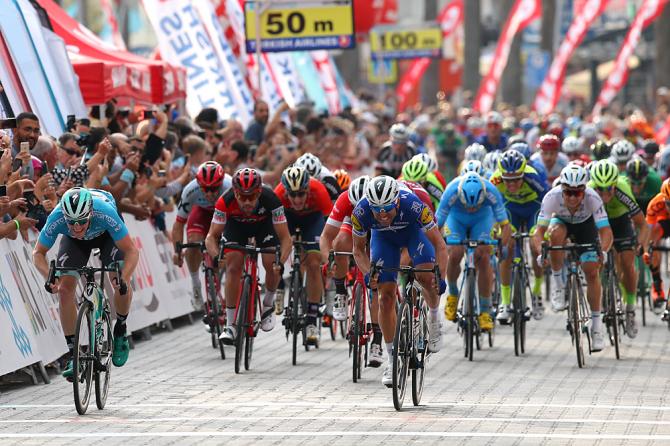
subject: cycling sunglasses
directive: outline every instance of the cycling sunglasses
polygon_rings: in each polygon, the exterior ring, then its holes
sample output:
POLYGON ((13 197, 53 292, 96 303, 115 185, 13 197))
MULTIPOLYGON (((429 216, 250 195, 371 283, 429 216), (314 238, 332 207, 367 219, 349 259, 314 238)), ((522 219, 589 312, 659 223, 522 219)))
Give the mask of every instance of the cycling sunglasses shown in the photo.
POLYGON ((214 186, 212 187, 202 187, 200 188, 204 191, 202 192, 209 193, 217 192, 220 190, 220 186, 214 186))
POLYGON ((306 191, 290 191, 289 190, 288 195, 293 198, 302 197, 306 195, 306 191))
POLYGON ((601 187, 598 186, 594 188, 600 192, 611 192, 614 188, 614 186, 601 187))
POLYGON ((260 193, 245 194, 241 194, 236 192, 234 194, 235 196, 238 201, 247 202, 252 202, 257 200, 260 195, 260 193))
POLYGON ((583 189, 572 189, 564 188, 562 191, 564 195, 568 196, 569 197, 581 197, 585 194, 585 190, 583 189))
POLYGON ((395 209, 396 205, 395 201, 392 203, 385 206, 376 206, 370 205, 370 209, 375 213, 379 214, 380 213, 388 213, 395 209))
POLYGON ((89 218, 84 218, 86 219, 82 219, 74 220, 66 219, 66 224, 70 226, 74 226, 79 225, 77 226, 82 226, 86 225, 89 221, 89 218))

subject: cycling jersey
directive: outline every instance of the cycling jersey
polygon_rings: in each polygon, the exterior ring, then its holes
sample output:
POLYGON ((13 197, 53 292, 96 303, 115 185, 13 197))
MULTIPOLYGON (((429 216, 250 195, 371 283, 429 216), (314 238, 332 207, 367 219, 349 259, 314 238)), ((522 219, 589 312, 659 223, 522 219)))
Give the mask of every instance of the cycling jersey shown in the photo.
MULTIPOLYGON (((628 216, 632 217, 642 212, 634 197, 631 189, 626 178, 622 176, 619 176, 612 199, 607 203, 605 203, 605 210, 609 219, 613 219, 624 216, 628 216)), ((595 185, 591 179, 588 184, 589 187, 594 187, 595 185)))
POLYGON ((548 189, 547 185, 541 178, 537 172, 533 167, 526 165, 523 175, 523 182, 518 191, 514 193, 510 192, 502 178, 502 172, 496 171, 492 176, 490 181, 498 190, 502 195, 505 202, 517 204, 527 204, 542 200, 548 189))
POLYGON ((325 216, 329 215, 333 207, 332 201, 328 192, 323 184, 314 178, 310 178, 307 194, 306 202, 302 210, 293 209, 288 197, 286 190, 282 182, 275 188, 274 192, 280 200, 286 211, 299 216, 303 216, 314 213, 321 213, 325 216))
POLYGON ((646 220, 649 225, 653 225, 662 221, 670 220, 670 214, 665 203, 666 198, 662 193, 658 193, 650 202, 647 208, 646 220))
POLYGON ((402 166, 414 156, 417 154, 416 150, 411 142, 408 142, 404 151, 400 154, 396 154, 392 146, 390 141, 387 141, 382 147, 376 159, 375 168, 381 170, 381 175, 388 175, 396 178, 401 174, 402 166))
POLYGON ((329 195, 331 200, 334 201, 338 198, 340 193, 342 192, 337 180, 330 170, 323 165, 319 175, 316 179, 320 181, 325 187, 329 195))
POLYGON ((594 190, 589 187, 586 188, 584 197, 577 210, 573 214, 565 205, 561 186, 560 185, 550 190, 545 196, 542 202, 540 213, 537 224, 546 228, 550 222, 559 222, 563 223, 576 224, 584 222, 593 216, 597 228, 608 227, 609 223, 601 197, 594 190))
POLYGON ((212 222, 216 224, 226 225, 226 223, 231 222, 246 224, 252 224, 261 223, 271 218, 273 224, 280 224, 286 222, 285 212, 281 202, 272 189, 268 186, 264 184, 255 209, 249 215, 242 212, 236 199, 232 188, 228 189, 216 202, 214 214, 212 222))
POLYGON ((399 195, 399 201, 397 209, 397 214, 389 226, 382 226, 373 216, 367 198, 363 198, 354 209, 351 216, 353 231, 354 234, 360 237, 364 237, 369 230, 384 232, 391 232, 395 233, 403 231, 414 231, 419 230, 423 232, 430 230, 435 226, 433 214, 429 207, 425 204, 415 195, 407 189, 401 189, 399 195))
MULTIPOLYGON (((456 178, 448 184, 440 202, 437 212, 437 220, 439 228, 443 226, 450 212, 456 212, 459 214, 472 214, 474 210, 469 210, 465 208, 459 199, 458 194, 459 185, 462 178, 456 178)), ((507 221, 507 214, 504 207, 502 196, 493 184, 487 181, 483 181, 483 184, 486 189, 484 193, 484 199, 481 204, 475 211, 488 207, 492 209, 494 218, 497 222, 502 223, 507 221)))
POLYGON ((477 140, 477 142, 486 148, 487 152, 501 151, 501 152, 505 150, 508 144, 508 136, 504 133, 500 135, 500 141, 496 144, 492 143, 488 138, 487 134, 480 136, 477 140))
POLYGON ((424 187, 418 183, 400 179, 398 181, 401 187, 405 187, 411 191, 415 195, 434 212, 435 210, 435 205, 430 195, 424 187))
POLYGON ((439 183, 441 186, 443 191, 447 184, 446 180, 440 171, 436 170, 432 172, 431 173, 439 183))
POLYGON ((563 152, 559 152, 554 166, 550 169, 547 168, 544 163, 541 156, 541 152, 537 152, 532 155, 530 159, 532 162, 542 166, 547 174, 547 179, 548 183, 552 183, 555 179, 559 177, 562 170, 569 162, 569 158, 563 152))
MULTIPOLYGON (((638 203, 645 213, 649 203, 655 195, 659 193, 662 184, 662 180, 656 170, 649 166, 649 173, 645 179, 643 187, 641 191, 634 195, 638 203)), ((623 174, 626 175, 625 171, 623 174)))
MULTIPOLYGON (((92 208, 89 226, 82 240, 92 240, 107 232, 115 242, 123 238, 128 235, 128 231, 117 210, 116 204, 112 195, 108 192, 101 190, 93 189, 89 189, 92 196, 92 208)), ((39 235, 39 243, 48 248, 51 248, 59 235, 69 236, 70 232, 60 202, 49 215, 45 224, 39 235)))
POLYGON ((194 179, 188 183, 182 192, 180 202, 178 207, 176 220, 182 223, 186 222, 189 214, 194 205, 207 210, 212 210, 214 207, 217 199, 227 190, 232 186, 232 179, 230 175, 226 174, 214 202, 207 200, 202 188, 198 184, 197 179, 194 179))

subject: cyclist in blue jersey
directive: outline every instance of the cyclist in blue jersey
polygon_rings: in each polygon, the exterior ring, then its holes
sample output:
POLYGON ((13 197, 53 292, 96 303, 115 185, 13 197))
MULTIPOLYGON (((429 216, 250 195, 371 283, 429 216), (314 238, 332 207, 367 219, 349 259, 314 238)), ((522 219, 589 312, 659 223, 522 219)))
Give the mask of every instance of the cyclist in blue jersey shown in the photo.
MULTIPOLYGON (((511 237, 510 227, 502 196, 495 186, 473 171, 451 181, 444 193, 437 212, 437 223, 440 228, 444 227, 444 233, 448 240, 461 241, 468 239, 478 240, 490 239, 495 223, 500 224, 503 246, 508 245, 511 237)), ((479 324, 482 330, 492 330, 493 322, 490 314, 492 289, 492 271, 490 261, 490 247, 483 245, 475 250, 475 262, 478 275, 478 283, 480 307, 479 324)), ((449 259, 447 269, 448 294, 445 309, 445 317, 451 321, 455 321, 459 293, 457 280, 460 274, 460 264, 465 251, 463 246, 449 246, 449 259)))
MULTIPOLYGON (((497 170, 489 180, 502 194, 503 202, 509 216, 513 230, 530 232, 534 231, 542 200, 548 189, 534 168, 527 164, 526 158, 518 151, 512 149, 505 151, 499 162, 497 170)), ((500 262, 501 288, 501 303, 497 318, 499 322, 505 324, 511 321, 510 305, 511 301, 511 282, 512 262, 513 254, 500 262)), ((544 312, 540 295, 543 275, 542 269, 535 259, 541 253, 533 251, 533 261, 532 265, 535 275, 535 279, 532 291, 533 318, 541 319, 544 312)), ((514 241, 507 247, 511 254, 515 248, 514 241)))
MULTIPOLYGON (((52 211, 39 235, 33 254, 33 261, 37 269, 47 279, 49 272, 49 265, 46 255, 56 241, 59 235, 62 235, 57 260, 57 266, 76 269, 86 265, 93 249, 100 248, 100 258, 103 265, 109 268, 118 262, 122 262, 121 277, 124 283, 129 284, 139 259, 139 254, 118 211, 114 200, 111 194, 102 190, 79 188, 71 188, 64 194, 58 206, 52 211)), ((59 294, 61 322, 70 353, 73 348, 77 308, 75 300, 77 277, 70 275, 60 275, 53 285, 46 284, 50 292, 59 294)), ((129 343, 126 337, 126 323, 132 299, 132 290, 128 284, 126 294, 122 295, 117 287, 113 302, 117 317, 113 332, 114 339, 112 361, 115 366, 120 367, 127 361, 129 352, 129 343)), ((71 359, 62 375, 69 379, 73 376, 71 359)), ((111 274, 112 283, 119 284, 115 274, 111 274)))
MULTIPOLYGON (((398 182, 390 176, 378 176, 368 182, 364 198, 360 200, 352 212, 353 246, 354 259, 362 272, 368 276, 373 263, 378 266, 396 269, 400 264, 401 249, 406 248, 416 268, 433 268, 437 260, 442 276, 447 262, 447 248, 435 224, 433 213, 429 207, 408 189, 400 188, 398 182), (370 249, 370 257, 366 253, 367 235, 371 230, 370 249)), ((382 383, 389 387, 392 382, 392 349, 396 326, 396 273, 383 271, 375 277, 369 278, 371 288, 378 288, 379 302, 379 320, 388 355, 389 362, 383 374, 382 383)), ((442 278, 439 284, 434 284, 434 276, 430 273, 416 273, 417 280, 423 288, 423 294, 429 309, 429 349, 433 352, 439 351, 441 344, 440 322, 438 310, 440 295, 446 286, 442 278)))

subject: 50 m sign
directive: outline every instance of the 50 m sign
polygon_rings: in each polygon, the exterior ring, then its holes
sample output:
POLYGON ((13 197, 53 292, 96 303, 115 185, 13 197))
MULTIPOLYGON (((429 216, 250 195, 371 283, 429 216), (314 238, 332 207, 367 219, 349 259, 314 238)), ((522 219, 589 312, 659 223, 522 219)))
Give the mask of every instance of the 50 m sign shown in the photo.
POLYGON ((247 52, 255 52, 258 37, 260 37, 260 51, 265 52, 294 51, 326 49, 346 49, 355 47, 352 1, 331 1, 290 3, 266 1, 246 1, 245 6, 245 20, 246 46, 247 52))

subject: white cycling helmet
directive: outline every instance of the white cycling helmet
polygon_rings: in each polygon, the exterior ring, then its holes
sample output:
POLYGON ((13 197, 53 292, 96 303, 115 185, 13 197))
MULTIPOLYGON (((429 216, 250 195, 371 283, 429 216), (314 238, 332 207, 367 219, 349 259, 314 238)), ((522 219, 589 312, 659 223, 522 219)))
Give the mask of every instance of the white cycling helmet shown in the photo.
POLYGON ((427 164, 428 168, 428 171, 431 172, 436 171, 438 168, 437 162, 427 154, 425 153, 421 153, 414 156, 413 159, 419 159, 427 164))
POLYGON ((406 143, 409 139, 409 132, 407 128, 404 124, 400 123, 395 123, 397 124, 392 125, 389 131, 389 135, 392 142, 401 143, 406 143))
POLYGON ((563 141, 561 147, 563 152, 568 155, 572 154, 576 154, 582 151, 582 146, 580 141, 577 137, 573 136, 567 136, 563 141))
POLYGON ((355 206, 365 195, 365 191, 370 178, 368 175, 364 175, 353 180, 350 185, 348 191, 348 196, 351 203, 355 206))
POLYGON ((501 157, 501 152, 496 150, 486 154, 482 163, 483 168, 488 171, 492 172, 496 171, 498 167, 498 163, 501 157))
POLYGON ((382 175, 373 178, 368 182, 365 191, 365 196, 370 204, 370 205, 378 207, 386 206, 394 202, 399 197, 399 187, 398 183, 393 177, 382 175))
POLYGON ((633 156, 636 150, 634 145, 629 141, 625 139, 621 139, 615 143, 612 147, 611 156, 616 163, 620 164, 628 162, 633 156))
POLYGON ((484 157, 486 156, 487 152, 486 148, 482 145, 478 143, 473 143, 466 148, 464 154, 464 160, 476 160, 483 161, 484 157))
POLYGON ((572 188, 585 187, 588 181, 588 174, 585 168, 581 167, 580 165, 571 163, 562 169, 560 176, 560 184, 572 188))
POLYGON ((592 139, 597 137, 598 132, 597 128, 594 124, 590 123, 582 123, 580 130, 580 136, 581 136, 588 139, 592 139))
POLYGON ((322 168, 322 164, 318 157, 310 153, 305 153, 297 159, 295 165, 303 168, 313 177, 318 179, 320 175, 322 168))

